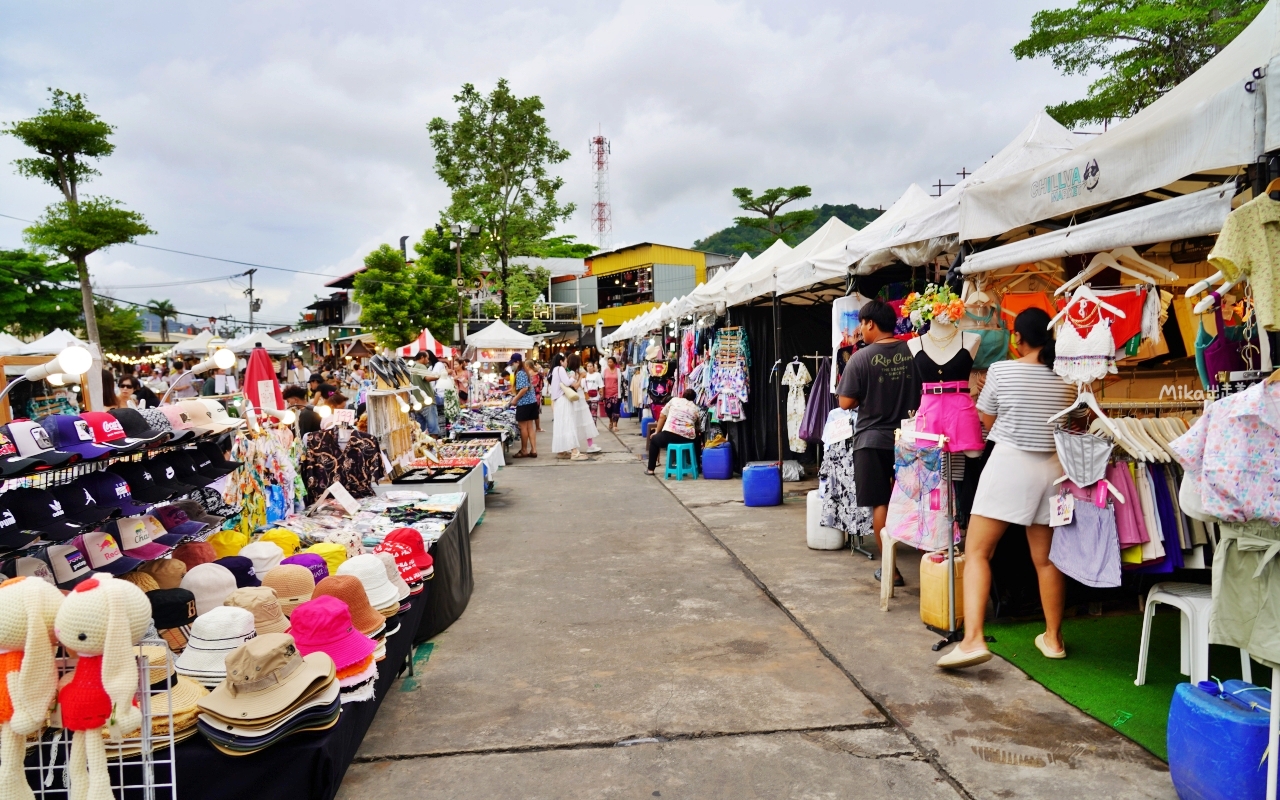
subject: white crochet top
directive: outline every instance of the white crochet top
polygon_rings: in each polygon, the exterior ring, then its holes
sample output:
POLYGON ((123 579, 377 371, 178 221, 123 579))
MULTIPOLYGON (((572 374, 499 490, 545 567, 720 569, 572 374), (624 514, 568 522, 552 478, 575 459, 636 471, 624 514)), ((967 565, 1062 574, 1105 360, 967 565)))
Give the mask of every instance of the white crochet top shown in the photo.
POLYGON ((1094 325, 1087 335, 1082 337, 1076 327, 1068 319, 1058 327, 1054 371, 1067 382, 1079 385, 1100 379, 1109 373, 1117 373, 1114 356, 1115 348, 1111 332, 1111 320, 1104 317, 1094 325))

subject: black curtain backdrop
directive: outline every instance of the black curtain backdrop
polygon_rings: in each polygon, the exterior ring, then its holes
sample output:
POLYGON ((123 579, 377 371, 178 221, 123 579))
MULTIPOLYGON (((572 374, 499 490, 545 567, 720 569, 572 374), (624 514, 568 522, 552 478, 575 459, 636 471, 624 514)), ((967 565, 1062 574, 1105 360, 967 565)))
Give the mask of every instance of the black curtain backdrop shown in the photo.
MULTIPOLYGON (((774 360, 774 324, 772 306, 733 307, 729 311, 729 324, 744 328, 748 336, 751 358, 749 370, 750 392, 745 421, 726 426, 733 450, 734 470, 740 472, 748 461, 777 461, 777 409, 774 385, 769 379, 774 360)), ((808 306, 781 306, 780 313, 782 334, 781 347, 783 363, 773 379, 780 380, 786 365, 794 356, 819 354, 831 355, 831 304, 808 306)), ((806 454, 795 454, 786 445, 784 437, 785 459, 814 459, 815 455, 812 445, 806 454)), ((811 375, 817 371, 815 362, 806 359, 805 364, 811 375)), ((783 405, 785 409, 787 387, 783 387, 783 405)))

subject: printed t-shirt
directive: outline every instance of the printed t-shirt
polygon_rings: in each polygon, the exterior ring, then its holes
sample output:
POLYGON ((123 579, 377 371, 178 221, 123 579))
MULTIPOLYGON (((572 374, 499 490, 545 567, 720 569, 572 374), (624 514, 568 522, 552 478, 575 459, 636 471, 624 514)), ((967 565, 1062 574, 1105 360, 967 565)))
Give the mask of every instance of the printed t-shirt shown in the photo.
POLYGON ((858 420, 854 436, 853 449, 875 448, 892 450, 894 446, 894 432, 906 417, 919 406, 920 391, 916 380, 912 353, 906 343, 893 339, 883 339, 854 353, 843 372, 837 392, 839 396, 852 398, 858 401, 858 420))
POLYGON ((697 419, 699 410, 696 404, 681 397, 670 400, 665 407, 666 419, 662 430, 685 438, 694 439, 697 435, 697 419))

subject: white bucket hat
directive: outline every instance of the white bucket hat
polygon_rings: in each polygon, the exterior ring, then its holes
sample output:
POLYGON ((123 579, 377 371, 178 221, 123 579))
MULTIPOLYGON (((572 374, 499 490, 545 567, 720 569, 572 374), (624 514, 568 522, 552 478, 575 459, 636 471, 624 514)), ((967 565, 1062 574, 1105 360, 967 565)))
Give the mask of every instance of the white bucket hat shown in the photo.
POLYGON ((255 573, 261 577, 269 571, 279 565, 284 556, 282 548, 278 545, 269 541, 256 541, 241 548, 237 555, 251 559, 253 562, 255 573))
POLYGON ((231 652, 256 636, 254 614, 247 609, 230 606, 219 606, 197 617, 191 628, 187 646, 176 662, 176 671, 207 685, 218 685, 226 676, 225 658, 231 652))
POLYGON ((371 554, 361 554, 349 559, 341 564, 338 569, 338 574, 354 576, 359 579, 368 597, 370 604, 377 610, 399 602, 399 592, 388 578, 386 568, 381 560, 371 554))

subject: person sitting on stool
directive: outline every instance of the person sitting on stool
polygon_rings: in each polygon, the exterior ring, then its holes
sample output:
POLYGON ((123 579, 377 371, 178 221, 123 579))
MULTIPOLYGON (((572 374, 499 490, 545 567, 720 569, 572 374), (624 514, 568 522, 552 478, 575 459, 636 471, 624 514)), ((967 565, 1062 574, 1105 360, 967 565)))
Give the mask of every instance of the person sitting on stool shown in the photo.
POLYGON ((694 444, 695 461, 700 459, 701 442, 698 435, 704 411, 695 404, 696 393, 692 390, 686 390, 682 397, 674 399, 665 405, 649 440, 648 447, 648 463, 646 474, 650 475, 654 474, 658 454, 661 449, 673 444, 694 444))

